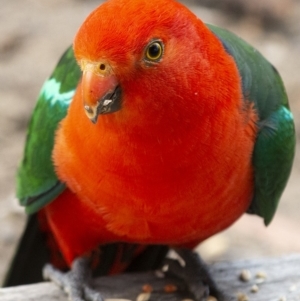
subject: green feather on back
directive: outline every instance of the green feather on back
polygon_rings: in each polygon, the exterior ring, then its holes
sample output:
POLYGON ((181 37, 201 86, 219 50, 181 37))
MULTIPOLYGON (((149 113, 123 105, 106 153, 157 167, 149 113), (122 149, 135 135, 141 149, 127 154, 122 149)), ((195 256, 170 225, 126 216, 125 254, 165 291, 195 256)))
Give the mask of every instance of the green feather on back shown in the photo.
POLYGON ((23 158, 19 167, 17 177, 17 196, 20 200, 21 205, 26 206, 27 213, 34 213, 51 201, 63 191, 65 187, 57 178, 51 158, 54 141, 55 132, 60 121, 66 116, 67 110, 75 92, 76 87, 81 76, 81 71, 75 60, 71 46, 64 54, 50 77, 44 84, 42 88, 27 131, 27 138, 23 158))
POLYGON ((295 152, 295 131, 292 113, 289 111, 288 99, 281 79, 277 71, 258 51, 241 39, 232 33, 212 25, 207 25, 210 29, 221 41, 226 51, 233 57, 235 61, 241 76, 243 92, 245 101, 253 102, 259 117, 258 125, 259 129, 258 135, 254 149, 253 158, 255 190, 253 199, 248 212, 256 214, 264 218, 265 225, 270 223, 277 208, 278 203, 289 177, 295 152))

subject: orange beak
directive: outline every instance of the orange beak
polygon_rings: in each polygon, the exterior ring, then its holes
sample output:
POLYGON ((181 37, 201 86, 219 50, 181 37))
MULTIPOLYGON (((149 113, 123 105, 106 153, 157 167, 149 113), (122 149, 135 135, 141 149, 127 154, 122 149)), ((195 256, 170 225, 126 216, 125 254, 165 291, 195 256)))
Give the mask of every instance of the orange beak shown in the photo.
POLYGON ((108 66, 102 63, 97 65, 91 64, 87 64, 84 69, 82 79, 82 95, 84 104, 84 108, 88 118, 94 123, 96 123, 99 115, 104 114, 113 113, 121 108, 121 90, 118 84, 118 81, 116 77, 108 66), (100 69, 103 68, 104 70, 100 69))

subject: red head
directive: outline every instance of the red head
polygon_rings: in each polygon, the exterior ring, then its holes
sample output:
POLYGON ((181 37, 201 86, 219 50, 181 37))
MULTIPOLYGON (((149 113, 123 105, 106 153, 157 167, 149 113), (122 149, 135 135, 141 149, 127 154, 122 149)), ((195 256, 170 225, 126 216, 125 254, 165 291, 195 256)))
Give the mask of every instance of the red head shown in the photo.
POLYGON ((135 117, 143 112, 147 112, 142 118, 150 117, 152 123, 164 110, 169 110, 169 118, 172 118, 172 109, 176 106, 175 112, 181 111, 184 116, 184 110, 197 112, 198 117, 202 114, 212 114, 215 108, 220 102, 224 102, 227 106, 240 101, 241 95, 238 72, 232 59, 225 52, 220 42, 200 20, 184 6, 172 0, 110 0, 98 7, 86 20, 78 32, 74 44, 75 55, 84 73, 83 78, 83 94, 84 104, 88 117, 95 123, 99 114, 114 112, 122 107, 122 115, 135 117))

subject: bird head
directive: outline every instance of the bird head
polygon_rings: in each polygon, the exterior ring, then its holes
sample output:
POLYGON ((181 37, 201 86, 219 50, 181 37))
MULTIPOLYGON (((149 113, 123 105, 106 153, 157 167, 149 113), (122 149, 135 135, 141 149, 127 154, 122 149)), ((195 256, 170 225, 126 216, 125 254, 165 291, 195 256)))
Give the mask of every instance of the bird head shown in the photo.
MULTIPOLYGON (((86 115, 92 122, 96 123, 99 115, 122 111, 123 115, 132 115, 147 112, 147 116, 153 121, 153 115, 158 116, 163 115, 166 110, 177 112, 192 111, 199 113, 204 107, 208 108, 214 104, 212 98, 216 96, 218 89, 217 85, 222 82, 217 79, 223 75, 219 66, 225 66, 223 56, 224 50, 222 45, 203 23, 190 11, 182 5, 172 0, 109 0, 100 6, 88 16, 76 35, 74 43, 74 50, 75 56, 83 72, 81 85, 83 104, 86 115), (212 89, 213 81, 217 81, 216 85, 212 89)), ((229 82, 231 77, 227 75, 229 82)))

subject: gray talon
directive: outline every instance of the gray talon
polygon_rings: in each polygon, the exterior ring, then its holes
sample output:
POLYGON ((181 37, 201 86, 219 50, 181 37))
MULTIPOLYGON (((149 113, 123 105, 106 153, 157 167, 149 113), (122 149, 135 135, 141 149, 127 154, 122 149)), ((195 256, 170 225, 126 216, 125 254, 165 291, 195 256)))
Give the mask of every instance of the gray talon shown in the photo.
POLYGON ((91 288, 90 284, 91 278, 91 271, 89 267, 89 259, 85 257, 74 259, 71 270, 67 272, 62 272, 50 264, 45 265, 43 272, 43 276, 45 280, 49 280, 51 281, 63 289, 68 295, 70 301, 104 301, 100 293, 95 290, 91 288))

